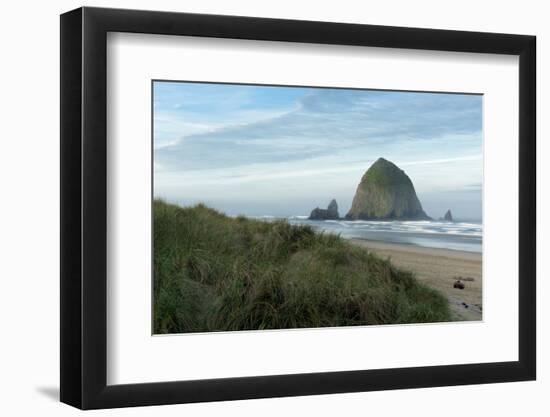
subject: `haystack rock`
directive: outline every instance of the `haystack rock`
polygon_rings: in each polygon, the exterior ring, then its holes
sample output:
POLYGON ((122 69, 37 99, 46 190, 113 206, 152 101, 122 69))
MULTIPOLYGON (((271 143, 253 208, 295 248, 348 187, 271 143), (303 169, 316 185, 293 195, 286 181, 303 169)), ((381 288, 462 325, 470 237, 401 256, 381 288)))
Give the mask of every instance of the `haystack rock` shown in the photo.
POLYGON ((315 208, 311 213, 309 217, 310 220, 336 220, 340 218, 338 211, 338 206, 336 200, 333 199, 328 205, 327 209, 315 208))
POLYGON ((445 213, 443 220, 451 222, 453 221, 453 219, 450 209, 445 213))
POLYGON ((430 217, 426 215, 417 196, 412 182, 405 172, 389 161, 380 157, 364 174, 358 186, 350 209, 345 218, 351 220, 430 220, 430 217))

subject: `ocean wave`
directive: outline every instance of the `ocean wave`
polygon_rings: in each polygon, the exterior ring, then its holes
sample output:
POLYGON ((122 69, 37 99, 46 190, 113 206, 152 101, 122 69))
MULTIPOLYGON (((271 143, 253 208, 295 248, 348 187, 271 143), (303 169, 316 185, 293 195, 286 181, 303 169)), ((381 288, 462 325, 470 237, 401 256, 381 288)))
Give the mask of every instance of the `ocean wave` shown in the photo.
POLYGON ((411 244, 429 247, 436 247, 477 252, 481 252, 483 228, 481 223, 465 222, 421 221, 415 221, 347 220, 310 220, 304 216, 294 216, 286 219, 292 224, 310 225, 315 229, 324 233, 336 234, 347 239, 362 239, 411 244))
POLYGON ((315 227, 325 230, 338 233, 339 230, 344 233, 350 231, 365 232, 405 233, 447 235, 481 237, 482 235, 482 224, 460 222, 454 223, 434 221, 377 221, 357 220, 353 221, 345 220, 337 220, 315 221, 294 218, 289 220, 303 224, 309 224, 315 227))

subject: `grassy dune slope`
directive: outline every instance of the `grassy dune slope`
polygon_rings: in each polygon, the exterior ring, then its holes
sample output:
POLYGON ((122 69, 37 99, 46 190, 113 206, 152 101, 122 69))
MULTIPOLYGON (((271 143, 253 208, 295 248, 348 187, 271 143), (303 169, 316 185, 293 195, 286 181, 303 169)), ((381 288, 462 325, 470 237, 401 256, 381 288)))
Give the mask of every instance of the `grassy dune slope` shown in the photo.
POLYGON ((231 218, 202 205, 188 208, 182 208, 159 201, 154 201, 154 333, 170 333, 293 328, 448 321, 450 317, 447 300, 437 292, 417 282, 411 273, 397 269, 391 263, 347 242, 338 236, 314 233, 309 226, 293 226, 283 221, 269 223, 247 219, 243 217, 231 218))

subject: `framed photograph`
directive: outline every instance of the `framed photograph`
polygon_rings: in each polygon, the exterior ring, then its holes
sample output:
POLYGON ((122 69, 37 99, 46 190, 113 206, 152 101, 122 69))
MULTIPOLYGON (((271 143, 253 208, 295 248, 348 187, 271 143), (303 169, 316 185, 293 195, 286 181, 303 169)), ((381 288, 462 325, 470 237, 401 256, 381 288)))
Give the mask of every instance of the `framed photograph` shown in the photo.
POLYGON ((92 8, 84 7, 61 15, 61 402, 87 409, 533 380, 536 375, 536 245, 535 36, 225 16, 92 8))

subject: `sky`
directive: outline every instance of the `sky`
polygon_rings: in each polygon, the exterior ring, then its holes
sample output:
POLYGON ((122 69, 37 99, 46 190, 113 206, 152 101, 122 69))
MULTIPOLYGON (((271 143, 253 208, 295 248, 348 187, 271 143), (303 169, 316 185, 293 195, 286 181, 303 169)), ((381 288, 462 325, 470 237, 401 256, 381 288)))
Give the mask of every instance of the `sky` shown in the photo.
POLYGON ((192 205, 201 202, 229 214, 286 216, 308 215, 314 207, 326 207, 332 198, 336 198, 342 217, 349 210, 357 186, 363 174, 376 159, 383 157, 399 166, 411 179, 424 209, 432 218, 442 217, 448 208, 456 219, 481 219, 482 155, 482 95, 426 93, 347 89, 289 87, 155 81, 153 87, 154 196, 182 205, 192 205))

